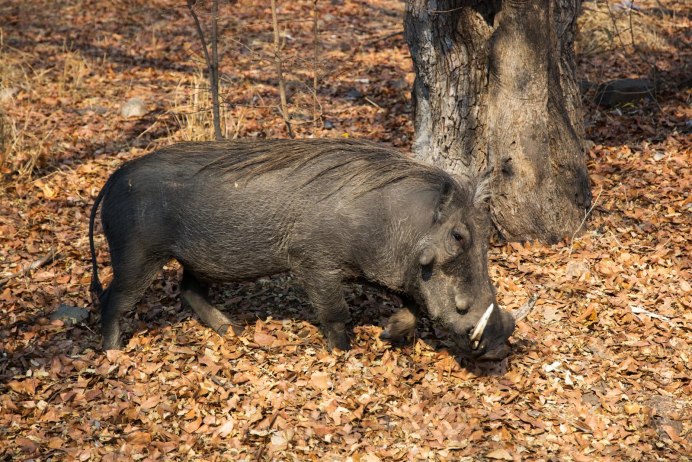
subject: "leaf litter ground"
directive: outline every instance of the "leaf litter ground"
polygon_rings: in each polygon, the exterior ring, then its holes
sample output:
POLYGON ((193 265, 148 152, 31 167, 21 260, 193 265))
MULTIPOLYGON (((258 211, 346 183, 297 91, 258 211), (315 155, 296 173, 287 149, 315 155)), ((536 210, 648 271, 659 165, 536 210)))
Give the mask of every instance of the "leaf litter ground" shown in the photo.
MULTIPOLYGON (((691 206, 689 81, 685 82, 690 60, 689 11, 682 2, 637 2, 636 7, 586 1, 578 47, 580 76, 593 82, 648 75, 654 65, 660 78, 656 98, 606 110, 585 101, 587 136, 594 142, 588 157, 595 200, 585 231, 568 244, 496 244, 490 248, 491 272, 502 306, 515 310, 535 292, 541 296, 533 313, 517 326, 512 356, 499 363, 470 363, 453 355, 444 336, 424 321, 414 342, 398 347, 378 340, 381 322, 401 303, 395 297, 355 286, 347 295, 354 315, 356 339, 351 353, 327 352, 302 292, 287 275, 216 288, 214 298, 245 331, 219 338, 179 305, 179 267, 171 262, 124 322, 130 340, 123 352, 100 352, 97 316, 89 302, 88 212, 99 189, 118 164, 172 142, 209 136, 209 118, 199 110, 206 102, 198 42, 182 2, 94 2, 7 2, 1 6, 0 98, 6 137, 0 210, 0 279, 10 276, 56 249, 55 261, 8 281, 0 290, 0 451, 3 460, 625 460, 689 460, 691 446, 690 325, 690 218, 691 206), (60 304, 90 309, 90 319, 75 326, 49 320, 60 304), (122 118, 120 106, 134 96, 147 103, 147 113, 139 118, 122 118), (634 47, 627 31, 607 42, 602 30, 609 22, 633 25, 634 47)), ((310 1, 280 5, 290 106, 298 136, 359 136, 409 150, 412 131, 409 89, 413 79, 409 55, 401 34, 402 4, 389 1, 361 2, 318 2, 320 36, 319 97, 320 124, 313 125, 310 1)), ((286 137, 284 125, 275 108, 278 96, 273 60, 269 7, 242 2, 222 7, 222 61, 225 131, 229 137, 286 137)), ((105 242, 97 239, 103 278, 109 279, 105 242)))

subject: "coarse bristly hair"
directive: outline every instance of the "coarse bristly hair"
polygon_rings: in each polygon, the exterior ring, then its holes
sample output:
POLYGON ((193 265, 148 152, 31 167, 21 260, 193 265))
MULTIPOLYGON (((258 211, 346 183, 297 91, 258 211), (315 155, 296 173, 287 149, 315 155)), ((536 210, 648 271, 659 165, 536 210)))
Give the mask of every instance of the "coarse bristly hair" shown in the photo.
POLYGON ((492 176, 488 174, 488 175, 481 176, 474 179, 474 188, 471 188, 474 190, 473 203, 475 207, 479 208, 487 205, 489 199, 491 195, 491 186, 492 176))
MULTIPOLYGON (((302 169, 310 173, 299 179, 300 188, 319 183, 330 196, 348 185, 361 195, 406 180, 437 185, 453 183, 458 185, 465 195, 476 203, 475 197, 480 197, 478 180, 462 181, 438 168, 406 157, 398 151, 369 141, 350 139, 320 139, 280 140, 234 140, 199 143, 181 143, 164 149, 182 152, 192 156, 198 153, 218 152, 218 156, 200 168, 198 173, 222 175, 232 181, 248 181, 259 175, 283 169, 290 169, 290 174, 300 175, 302 169)), ((486 197, 483 191, 481 196, 486 197)))

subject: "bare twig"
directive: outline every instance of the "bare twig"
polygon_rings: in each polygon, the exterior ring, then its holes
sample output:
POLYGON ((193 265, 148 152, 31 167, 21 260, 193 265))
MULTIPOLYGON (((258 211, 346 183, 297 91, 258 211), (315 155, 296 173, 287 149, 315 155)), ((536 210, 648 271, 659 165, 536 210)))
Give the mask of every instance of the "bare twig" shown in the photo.
MULTIPOLYGON (((247 51, 252 59, 256 62, 261 63, 267 62, 268 63, 275 63, 277 60, 270 58, 266 58, 260 54, 261 52, 250 47, 238 40, 231 37, 224 39, 230 41, 247 51)), ((290 58, 292 62, 298 63, 307 67, 312 66, 313 58, 305 59, 298 56, 294 56, 290 58)), ((341 73, 345 74, 349 71, 344 71, 341 73)))
POLYGON ((382 109, 382 107, 375 102, 373 100, 366 96, 365 98, 364 96, 365 101, 366 101, 375 107, 379 109, 382 109))
MULTIPOLYGON (((6 140, 9 139, 9 132, 10 131, 6 130, 4 111, 0 107, 0 167, 4 166, 5 160, 5 149, 6 140)), ((0 176, 0 181, 2 181, 2 176, 0 176)), ((316 81, 316 75, 315 78, 316 81)))
POLYGON ((614 15, 613 11, 611 10, 610 5, 608 1, 605 1, 606 7, 615 31, 615 34, 620 43, 623 50, 627 50, 624 42, 622 38, 617 24, 617 20, 614 15))
POLYGON ((211 88, 212 96, 213 118, 215 137, 218 140, 222 139, 218 101, 218 67, 217 44, 217 30, 218 0, 213 0, 212 13, 212 54, 214 55, 213 62, 209 54, 208 49, 202 28, 198 17, 194 9, 196 0, 187 0, 187 5, 195 23, 196 29, 201 42, 202 48, 207 66, 211 88))
MULTIPOLYGON (((654 89, 648 92, 650 97, 656 104, 657 108, 661 111, 663 110, 654 94, 656 87, 657 89, 658 68, 655 63, 651 63, 647 55, 641 52, 640 48, 637 44, 634 33, 634 27, 632 18, 632 14, 636 11, 634 5, 634 0, 632 0, 627 6, 628 12, 629 32, 632 48, 639 58, 650 67, 653 75, 654 89)), ((620 32, 615 15, 611 9, 608 1, 606 0, 605 4, 616 35, 623 51, 626 51, 626 46, 620 32)))
POLYGON ((537 300, 538 300, 539 296, 538 294, 535 294, 530 297, 528 301, 521 306, 518 310, 512 313, 515 319, 515 322, 518 322, 524 319, 531 312, 534 307, 537 300))
POLYGON ((592 203, 591 207, 589 209, 586 213, 580 224, 573 234, 570 240, 570 247, 568 255, 568 259, 570 257, 573 250, 573 246, 574 240, 576 236, 583 226, 588 217, 594 209, 603 190, 602 187, 597 196, 592 203))
POLYGON ((211 62, 203 32, 199 19, 194 9, 194 6, 197 0, 187 0, 187 5, 194 20, 198 35, 200 39, 205 59, 208 69, 212 68, 211 67, 211 62))
POLYGON ((242 108, 242 109, 236 123, 236 128, 234 134, 232 138, 237 140, 241 128, 241 124, 243 120, 244 115, 246 111, 246 108, 242 108))
POLYGON ((393 31, 395 32, 388 33, 375 38, 367 42, 362 43, 361 45, 364 46, 371 46, 381 41, 387 40, 389 39, 397 36, 403 34, 403 31, 393 31))
POLYGON ((670 318, 650 311, 645 309, 640 305, 631 305, 630 308, 631 312, 639 317, 638 315, 641 314, 645 315, 651 318, 658 319, 670 323, 670 318))
POLYGON ((277 17, 276 0, 271 0, 272 19, 274 35, 275 57, 279 82, 280 102, 280 111, 286 125, 288 133, 291 138, 294 138, 288 113, 287 106, 285 86, 285 82, 283 74, 283 62, 281 52, 281 48, 280 35, 277 17))
POLYGON ((4 286, 8 282, 12 279, 23 276, 30 272, 43 266, 53 261, 59 257, 59 254, 53 247, 48 253, 30 264, 25 266, 18 271, 0 280, 0 288, 4 286))
POLYGON ((313 75, 313 87, 312 91, 313 97, 313 118, 314 128, 317 129, 318 124, 317 105, 318 107, 317 96, 318 66, 318 29, 317 6, 317 0, 313 0, 313 28, 314 50, 313 75))
POLYGON ((634 10, 634 0, 632 0, 630 3, 628 19, 629 19, 629 29, 632 45, 635 49, 636 51, 637 47, 634 37, 634 31, 633 27, 632 14, 634 10))
POLYGON ((219 95, 218 42, 218 29, 217 25, 218 19, 218 0, 212 0, 212 35, 211 39, 212 53, 212 65, 210 69, 212 99, 213 119, 215 138, 218 141, 223 139, 220 124, 219 95))
POLYGON ((275 411, 267 428, 267 434, 263 438, 262 444, 258 450, 256 454, 256 460, 261 461, 263 457, 266 450, 267 443, 269 438, 268 437, 272 428, 274 425, 282 409, 278 409, 280 410, 275 411))
POLYGON ((435 10, 429 9, 427 10, 428 14, 433 15, 438 14, 449 13, 461 10, 466 7, 465 6, 461 6, 461 7, 454 8, 446 10, 435 10))

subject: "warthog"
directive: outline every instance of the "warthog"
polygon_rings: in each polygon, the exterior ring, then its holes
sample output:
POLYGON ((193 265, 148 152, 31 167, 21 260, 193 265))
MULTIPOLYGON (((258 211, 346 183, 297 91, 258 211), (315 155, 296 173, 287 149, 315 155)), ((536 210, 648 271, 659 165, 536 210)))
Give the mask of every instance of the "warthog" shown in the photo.
POLYGON ((93 268, 92 290, 99 297, 104 350, 120 347, 119 315, 137 302, 165 262, 175 258, 183 266, 181 297, 209 327, 222 334, 230 324, 229 318, 207 301, 207 283, 247 280, 289 271, 308 293, 329 348, 350 349, 349 312, 342 291, 344 282, 363 280, 400 294, 410 307, 391 317, 382 337, 403 337, 415 327, 414 304, 451 333, 461 350, 473 356, 491 358, 507 354, 506 341, 516 326, 511 314, 498 308, 487 268, 488 235, 491 230, 483 186, 476 181, 462 181, 437 168, 407 158, 393 150, 362 140, 262 140, 180 143, 123 164, 110 178, 95 200, 90 219, 90 240, 93 268), (93 239, 95 212, 102 201, 102 224, 110 248, 113 280, 104 292, 98 278, 93 239))

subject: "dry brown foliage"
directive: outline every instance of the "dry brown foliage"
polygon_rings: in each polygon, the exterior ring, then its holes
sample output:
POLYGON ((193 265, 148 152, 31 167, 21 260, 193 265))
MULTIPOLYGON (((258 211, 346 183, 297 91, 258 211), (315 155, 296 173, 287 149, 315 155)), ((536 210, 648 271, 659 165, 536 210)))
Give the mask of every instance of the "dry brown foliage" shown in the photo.
MULTIPOLYGON (((423 323, 413 344, 396 347, 379 341, 380 323, 399 305, 397 298, 356 288, 347 295, 356 321, 354 349, 349 353, 327 352, 303 296, 286 276, 216 288, 214 296, 234 320, 247 326, 243 334, 218 337, 180 306, 177 284, 180 270, 174 263, 167 267, 128 318, 131 339, 123 352, 100 353, 97 315, 74 327, 48 319, 60 303, 88 308, 89 260, 86 220, 95 195, 117 164, 175 140, 200 138, 210 119, 194 119, 193 95, 202 80, 198 44, 183 2, 151 1, 105 2, 6 1, 0 4, 0 91, 11 89, 0 103, 6 116, 7 139, 0 196, 0 278, 14 274, 55 248, 61 257, 25 275, 11 278, 0 290, 0 460, 385 460, 614 460, 690 460, 692 420, 690 375, 692 313, 690 215, 692 207, 689 88, 690 36, 689 6, 681 1, 636 1, 636 16, 658 30, 656 47, 593 49, 579 57, 579 74, 592 81, 649 75, 654 63, 662 83, 656 99, 610 110, 586 106, 587 135, 594 143, 589 155, 595 202, 585 233, 561 245, 496 244, 490 249, 491 271, 503 307, 516 310, 533 292, 541 295, 534 312, 517 327, 512 355, 502 363, 476 364, 455 357, 430 325, 423 323), (121 118, 119 105, 134 96, 146 99, 150 112, 139 118, 121 118)), ((322 59, 318 93, 322 125, 315 129, 312 118, 312 1, 278 2, 283 31, 288 102, 292 116, 310 123, 293 125, 298 137, 359 136, 407 149, 412 133, 409 88, 413 78, 408 51, 401 35, 402 4, 392 0, 319 2, 322 59)), ((269 2, 222 3, 222 76, 228 137, 279 137, 285 132, 278 105, 269 2)), ((602 10, 603 2, 586 2, 580 40, 587 40, 590 9, 602 10)), ((108 280, 107 251, 99 238, 99 261, 108 280)))

